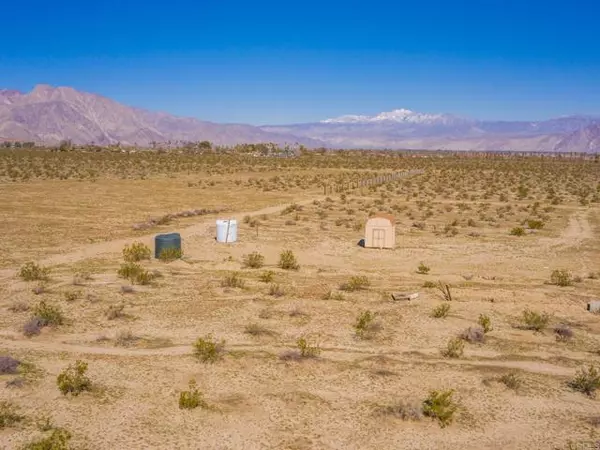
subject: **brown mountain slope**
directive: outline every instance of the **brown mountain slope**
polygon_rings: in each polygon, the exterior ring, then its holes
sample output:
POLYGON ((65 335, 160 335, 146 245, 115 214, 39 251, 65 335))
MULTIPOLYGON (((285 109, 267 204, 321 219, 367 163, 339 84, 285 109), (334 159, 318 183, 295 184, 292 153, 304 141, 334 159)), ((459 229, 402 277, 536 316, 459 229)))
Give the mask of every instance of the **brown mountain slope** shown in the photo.
POLYGON ((272 142, 280 144, 292 144, 297 142, 309 146, 320 146, 321 142, 308 138, 298 138, 292 135, 270 133, 249 125, 225 124, 217 124, 190 118, 175 117, 164 113, 156 113, 126 106, 101 96, 77 91, 68 87, 53 88, 47 85, 38 85, 29 93, 23 94, 16 91, 0 90, 0 136, 13 139, 50 143, 54 143, 64 139, 70 139, 76 143, 110 144, 114 143, 147 145, 152 142, 181 141, 199 141, 206 140, 221 145, 228 145, 240 143, 272 142))

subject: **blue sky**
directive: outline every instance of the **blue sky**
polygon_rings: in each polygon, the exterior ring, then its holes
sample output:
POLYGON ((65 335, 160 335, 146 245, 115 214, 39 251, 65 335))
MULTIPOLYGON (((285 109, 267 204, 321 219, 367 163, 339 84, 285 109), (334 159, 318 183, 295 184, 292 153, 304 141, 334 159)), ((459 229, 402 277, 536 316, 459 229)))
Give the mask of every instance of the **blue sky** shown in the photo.
POLYGON ((577 113, 600 115, 600 34, 598 24, 600 6, 594 1, 484 0, 376 1, 277 1, 173 0, 166 2, 113 0, 93 1, 33 1, 4 3, 0 9, 2 29, 0 44, 0 86, 28 91, 37 83, 67 86, 98 93, 130 105, 219 122, 270 124, 312 121, 344 114, 370 114, 405 107, 422 112, 446 112, 487 119, 540 119, 577 113))

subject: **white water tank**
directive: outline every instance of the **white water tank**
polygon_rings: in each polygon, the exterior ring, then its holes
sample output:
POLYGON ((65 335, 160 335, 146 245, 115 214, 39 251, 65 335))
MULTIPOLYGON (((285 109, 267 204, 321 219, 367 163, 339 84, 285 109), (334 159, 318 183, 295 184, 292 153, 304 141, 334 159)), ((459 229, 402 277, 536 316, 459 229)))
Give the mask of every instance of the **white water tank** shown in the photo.
POLYGON ((227 243, 236 242, 237 238, 237 221, 234 219, 220 219, 216 221, 216 236, 217 242, 227 243))

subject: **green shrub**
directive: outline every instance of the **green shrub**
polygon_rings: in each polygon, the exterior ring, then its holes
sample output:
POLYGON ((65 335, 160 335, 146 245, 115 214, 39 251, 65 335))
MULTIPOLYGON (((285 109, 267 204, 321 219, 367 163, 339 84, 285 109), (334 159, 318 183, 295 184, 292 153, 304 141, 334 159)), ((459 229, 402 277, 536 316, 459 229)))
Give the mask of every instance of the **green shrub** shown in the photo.
POLYGON ((299 270, 300 267, 293 252, 290 250, 285 250, 281 252, 278 266, 283 269, 288 270, 299 270))
POLYGON ((259 280, 264 283, 270 283, 273 281, 275 274, 273 271, 269 270, 264 272, 259 276, 259 280))
POLYGON ((543 228, 545 225, 543 221, 541 220, 530 219, 527 221, 527 225, 529 229, 534 229, 538 230, 543 228))
POLYGON ((524 236, 526 233, 524 228, 522 227, 515 227, 510 230, 510 235, 515 236, 524 236))
POLYGON ((281 285, 277 284, 271 284, 269 288, 269 295, 276 297, 281 297, 285 295, 285 291, 283 287, 281 285))
POLYGON ((214 363, 223 357, 225 344, 225 340, 217 341, 209 334, 204 337, 198 338, 193 345, 194 353, 202 362, 209 363, 214 363))
POLYGON ((49 268, 42 267, 35 263, 30 261, 26 263, 20 268, 19 273, 19 277, 25 281, 47 281, 49 278, 49 268))
POLYGON ((207 405, 202 397, 202 393, 197 389, 196 385, 196 381, 192 379, 189 382, 189 390, 180 392, 179 401, 179 409, 194 409, 200 406, 206 409, 207 405))
POLYGON ((422 261, 418 267, 417 272, 417 273, 422 274, 428 274, 430 271, 430 267, 426 266, 422 261))
POLYGON ((259 268, 263 267, 264 263, 264 256, 260 254, 261 253, 255 251, 251 253, 244 256, 243 259, 243 263, 244 267, 251 268, 259 268))
POLYGON ((135 242, 130 245, 125 246, 122 251, 123 257, 126 262, 137 262, 143 260, 149 260, 151 257, 151 249, 143 243, 139 242, 135 242))
POLYGON ((165 248, 160 251, 158 259, 163 262, 170 262, 174 261, 183 257, 183 252, 180 248, 168 247, 170 248, 165 248))
POLYGON ((349 281, 339 286, 340 290, 351 292, 366 289, 370 284, 369 279, 365 276, 352 276, 349 281))
POLYGON ((239 273, 232 273, 224 278, 221 283, 222 288, 223 287, 236 288, 242 288, 246 285, 244 281, 241 277, 239 273))
POLYGON ((375 320, 377 315, 368 310, 362 313, 358 316, 354 326, 356 336, 362 339, 368 339, 372 337, 374 333, 380 330, 380 326, 375 320))
POLYGON ((53 306, 48 304, 44 300, 34 307, 32 316, 40 320, 40 326, 48 326, 53 325, 58 326, 64 324, 64 318, 63 314, 61 310, 58 306, 53 306))
POLYGON ((302 358, 313 358, 317 357, 320 353, 320 349, 318 344, 311 345, 305 337, 301 337, 296 342, 298 349, 302 358))
POLYGON ((478 323, 481 327, 483 329, 484 333, 487 333, 493 330, 492 323, 491 325, 491 320, 488 316, 484 314, 480 314, 478 321, 478 323))
POLYGON ((431 316, 435 318, 446 318, 450 310, 450 304, 446 303, 442 303, 433 309, 432 312, 431 316))
POLYGON ((591 397, 595 397, 596 390, 600 389, 600 371, 593 365, 591 365, 587 368, 581 368, 577 373, 575 378, 569 382, 569 386, 574 390, 581 392, 591 397))
POLYGON ((551 275, 550 280, 551 284, 556 285, 562 287, 571 286, 574 280, 571 273, 567 270, 561 269, 563 270, 554 270, 551 275))
POLYGON ((23 420, 25 417, 17 413, 17 409, 12 403, 4 401, 0 401, 0 430, 6 427, 11 426, 23 420))
POLYGON ((507 387, 513 390, 518 390, 522 383, 522 381, 516 372, 510 372, 508 373, 503 375, 497 380, 503 384, 507 387))
POLYGON ((443 391, 434 391, 436 390, 430 392, 428 398, 423 401, 423 414, 437 421, 442 429, 451 424, 454 415, 458 408, 452 398, 454 392, 453 390, 443 391))
POLYGON ((463 356, 464 352, 464 341, 459 338, 453 338, 449 340, 446 348, 442 350, 442 356, 449 358, 459 358, 463 356))
POLYGON ((66 429, 57 428, 52 430, 52 432, 49 436, 42 438, 38 440, 25 445, 24 450, 69 450, 69 440, 73 437, 66 429))
POLYGON ((539 313, 534 311, 528 310, 524 310, 522 314, 522 321, 526 329, 531 330, 538 332, 542 331, 547 325, 549 321, 549 316, 545 313, 539 313))
POLYGON ((65 300, 69 302, 77 300, 80 297, 81 293, 77 291, 67 291, 69 292, 65 292, 64 297, 65 295, 65 300))
POLYGON ((425 281, 423 284, 423 288, 435 288, 437 287, 436 283, 435 283, 431 281, 425 281))
POLYGON ((154 278, 154 275, 146 270, 138 264, 133 262, 129 262, 121 265, 118 271, 118 275, 122 278, 127 279, 133 284, 147 285, 151 283, 154 278))
POLYGON ((70 365, 57 376, 57 384, 60 391, 63 395, 72 394, 70 395, 77 396, 82 392, 91 390, 91 381, 86 375, 88 364, 78 359, 75 363, 70 365))

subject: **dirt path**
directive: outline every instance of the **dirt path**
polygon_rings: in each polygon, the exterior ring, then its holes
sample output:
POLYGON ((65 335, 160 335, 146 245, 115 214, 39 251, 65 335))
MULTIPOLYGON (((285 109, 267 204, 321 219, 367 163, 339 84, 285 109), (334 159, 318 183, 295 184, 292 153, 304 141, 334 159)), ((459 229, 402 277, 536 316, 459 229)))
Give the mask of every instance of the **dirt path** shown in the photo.
MULTIPOLYGON (((146 235, 101 242, 84 246, 68 253, 54 255, 50 257, 39 261, 40 265, 49 266, 64 264, 72 264, 87 259, 113 254, 120 254, 124 246, 136 241, 142 242, 152 248, 154 244, 154 238, 157 233, 155 232, 146 235)), ((323 200, 326 196, 320 196, 295 202, 291 202, 272 206, 253 211, 235 213, 228 216, 241 222, 245 216, 249 216, 253 217, 265 214, 271 214, 280 212, 293 203, 300 205, 305 205, 317 200, 323 200)), ((214 219, 205 220, 205 221, 180 229, 181 239, 185 239, 195 235, 208 234, 215 225, 214 219)), ((17 271, 13 269, 0 270, 0 280, 14 277, 17 271)))
MULTIPOLYGON (((545 374, 555 376, 571 376, 575 374, 575 369, 564 367, 538 360, 527 361, 521 360, 502 360, 490 359, 493 355, 488 352, 478 353, 472 350, 469 358, 453 360, 439 357, 439 348, 419 349, 419 354, 415 354, 414 349, 408 347, 376 350, 372 349, 348 347, 327 347, 322 349, 321 358, 328 361, 345 362, 354 362, 358 359, 384 357, 388 360, 401 363, 420 364, 439 364, 493 368, 517 369, 527 372, 545 374)), ((178 357, 192 355, 192 345, 176 345, 167 347, 155 348, 98 347, 78 344, 72 344, 59 340, 54 342, 18 339, 3 339, 0 344, 0 348, 16 351, 41 351, 45 353, 68 353, 81 355, 113 356, 130 358, 156 356, 163 357, 178 357)), ((262 344, 228 344, 227 350, 233 352, 238 351, 260 353, 279 354, 293 347, 283 344, 279 345, 260 343, 262 344)), ((585 362, 585 356, 575 359, 585 362)))
POLYGON ((575 212, 570 218, 567 226, 558 238, 553 238, 543 239, 540 243, 552 248, 561 247, 576 247, 580 245, 585 241, 593 238, 593 234, 589 219, 590 211, 575 212))

